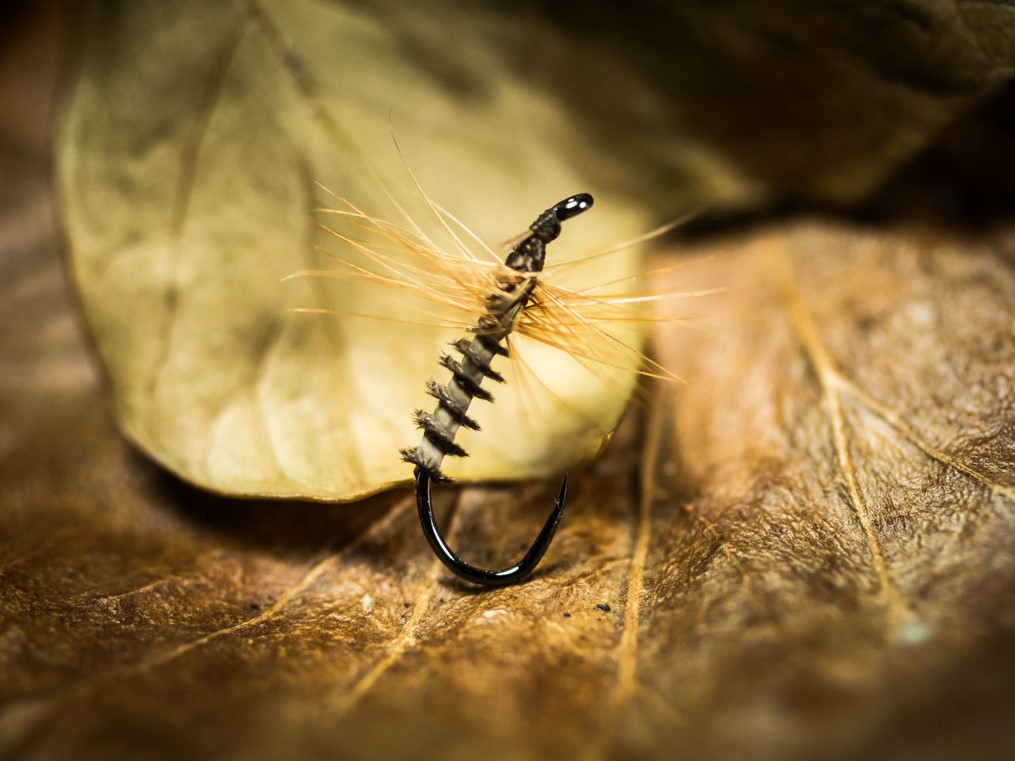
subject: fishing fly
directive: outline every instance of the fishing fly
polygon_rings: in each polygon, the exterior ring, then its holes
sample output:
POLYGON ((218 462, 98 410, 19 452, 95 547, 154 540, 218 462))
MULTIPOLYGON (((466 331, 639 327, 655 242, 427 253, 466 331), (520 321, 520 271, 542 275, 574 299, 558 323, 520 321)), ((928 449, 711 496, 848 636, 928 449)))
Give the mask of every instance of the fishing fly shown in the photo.
POLYGON ((529 303, 544 265, 547 245, 559 237, 562 223, 590 208, 594 202, 591 195, 583 193, 568 198, 547 209, 529 227, 530 233, 515 245, 507 257, 494 289, 485 299, 486 309, 471 329, 472 339, 462 337, 452 345, 461 356, 460 361, 445 352, 439 362, 453 376, 445 386, 429 380, 426 391, 438 401, 433 414, 417 409, 413 418, 423 434, 418 446, 401 450, 402 459, 415 466, 417 509, 424 534, 433 551, 443 564, 461 578, 482 586, 508 586, 522 581, 532 573, 551 544, 562 516, 567 493, 567 479, 565 475, 552 511, 536 539, 521 561, 504 570, 485 570, 472 565, 460 558, 449 546, 436 523, 431 498, 431 482, 449 482, 440 467, 445 456, 466 456, 466 451, 454 441, 461 426, 479 431, 479 424, 467 414, 473 399, 493 402, 493 395, 481 386, 484 380, 503 383, 505 378, 490 367, 494 357, 509 354, 503 344, 512 331, 529 303))
MULTIPOLYGON (((417 307, 417 319, 345 309, 301 308, 294 311, 427 324, 467 332, 451 344, 457 357, 445 352, 438 362, 451 376, 445 385, 430 379, 425 391, 437 401, 432 413, 417 409, 413 419, 423 435, 416 446, 400 450, 402 459, 414 466, 417 508, 424 535, 439 560, 459 577, 482 586, 508 586, 524 580, 534 571, 552 542, 563 513, 567 492, 566 474, 552 510, 533 544, 518 563, 502 570, 487 570, 469 564, 452 550, 436 523, 431 497, 431 484, 451 481, 441 469, 445 457, 463 457, 467 453, 457 441, 462 428, 478 432, 480 424, 468 413, 473 400, 493 402, 488 383, 504 383, 505 377, 491 366, 497 356, 510 357, 514 368, 522 373, 528 368, 519 355, 518 336, 559 351, 605 382, 627 384, 634 373, 649 378, 680 380, 646 355, 628 337, 632 328, 658 321, 672 322, 682 318, 647 312, 647 307, 676 295, 699 295, 709 291, 679 294, 672 291, 631 293, 631 284, 681 265, 623 276, 573 290, 551 281, 549 276, 663 235, 683 222, 681 218, 592 256, 546 265, 546 247, 560 236, 562 224, 592 207, 593 197, 585 192, 566 198, 540 214, 502 260, 457 218, 431 200, 416 183, 421 196, 458 253, 437 244, 389 194, 405 221, 405 225, 376 218, 345 198, 332 194, 345 208, 320 210, 338 215, 365 233, 366 238, 323 225, 323 229, 366 258, 361 264, 329 253, 342 266, 340 270, 304 270, 292 276, 351 277, 386 288, 394 288, 437 307, 417 307), (459 232, 483 248, 490 261, 474 256, 459 232)), ((557 383, 543 386, 546 396, 583 419, 585 415, 557 393, 557 383)), ((615 398, 625 398, 631 386, 617 385, 615 398)), ((525 390, 525 375, 518 375, 520 389, 525 390)))

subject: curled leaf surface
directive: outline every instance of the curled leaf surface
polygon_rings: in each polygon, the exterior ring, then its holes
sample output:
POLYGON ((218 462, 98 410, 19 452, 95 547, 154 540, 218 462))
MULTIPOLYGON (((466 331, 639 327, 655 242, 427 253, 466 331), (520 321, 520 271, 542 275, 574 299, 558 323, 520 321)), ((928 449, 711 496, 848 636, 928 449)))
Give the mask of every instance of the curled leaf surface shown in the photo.
MULTIPOLYGON (((443 344, 459 336, 424 324, 307 317, 286 310, 309 306, 399 314, 402 305, 389 291, 281 279, 295 271, 323 267, 324 253, 347 253, 319 230, 320 183, 378 215, 404 223, 384 194, 388 187, 425 224, 436 225, 392 147, 397 135, 406 162, 431 196, 493 246, 518 234, 542 209, 580 189, 601 199, 593 213, 570 224, 550 255, 570 258, 634 236, 693 207, 750 206, 787 198, 856 200, 870 191, 1012 71, 992 30, 1007 19, 1003 9, 882 6, 843 23, 838 10, 817 13, 801 28, 791 2, 768 10, 635 10, 607 24, 595 9, 564 18, 551 11, 511 14, 442 2, 407 11, 401 3, 205 2, 138 2, 109 13, 101 4, 82 6, 77 18, 78 51, 58 139, 58 181, 63 222, 78 290, 124 432, 145 451, 187 481, 225 493, 351 499, 409 478, 396 452, 416 439, 410 411, 430 404, 423 391, 443 344), (881 45, 868 45, 867 28, 877 29, 881 45)), ((546 476, 596 452, 626 404, 632 378, 601 383, 559 357, 536 352, 528 393, 514 374, 502 402, 483 411, 485 435, 472 437, 454 475, 462 480, 546 476), (526 408, 525 398, 545 397, 547 387, 563 401, 552 409, 526 408)), ((635 251, 590 265, 580 283, 610 282, 638 272, 635 251)))

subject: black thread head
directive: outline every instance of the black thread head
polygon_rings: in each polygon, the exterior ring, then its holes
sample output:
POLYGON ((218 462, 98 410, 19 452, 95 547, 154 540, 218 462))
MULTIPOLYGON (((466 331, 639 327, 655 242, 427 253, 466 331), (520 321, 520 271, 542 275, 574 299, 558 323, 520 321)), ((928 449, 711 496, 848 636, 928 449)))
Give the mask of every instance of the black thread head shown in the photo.
POLYGON ((594 201, 593 197, 587 193, 581 193, 570 197, 560 202, 551 209, 559 221, 565 221, 583 212, 591 207, 594 201))
POLYGON ((523 272, 540 272, 544 266, 545 246, 556 239, 560 235, 562 222, 578 215, 592 206, 593 198, 589 193, 580 193, 563 200, 543 212, 529 228, 532 234, 516 245, 514 249, 505 262, 508 267, 523 272))

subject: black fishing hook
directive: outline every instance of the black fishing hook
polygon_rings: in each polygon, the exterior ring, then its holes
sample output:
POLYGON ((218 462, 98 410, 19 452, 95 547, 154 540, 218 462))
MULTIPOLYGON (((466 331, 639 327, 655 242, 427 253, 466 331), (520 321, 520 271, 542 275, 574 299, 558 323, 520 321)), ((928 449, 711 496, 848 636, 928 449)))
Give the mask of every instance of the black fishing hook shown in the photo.
POLYGON ((431 500, 431 476, 426 470, 417 467, 415 472, 417 508, 423 532, 432 550, 445 566, 460 577, 475 584, 490 587, 509 586, 520 582, 529 576, 537 566, 552 542, 561 519, 566 498, 568 479, 565 475, 552 511, 539 534, 521 561, 506 569, 494 571, 481 569, 462 560, 447 544, 437 525, 431 500))

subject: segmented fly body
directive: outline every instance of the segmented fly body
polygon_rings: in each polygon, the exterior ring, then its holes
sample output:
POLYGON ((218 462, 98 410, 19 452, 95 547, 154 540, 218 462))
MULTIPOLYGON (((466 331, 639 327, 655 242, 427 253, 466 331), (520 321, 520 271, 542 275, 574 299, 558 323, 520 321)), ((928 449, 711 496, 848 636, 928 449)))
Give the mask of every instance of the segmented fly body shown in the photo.
POLYGON ((404 460, 415 465, 417 503, 424 532, 433 550, 446 566, 458 575, 474 583, 490 586, 503 586, 519 582, 532 572, 549 546, 563 511, 567 482, 565 477, 553 511, 532 547, 518 564, 500 571, 488 571, 474 567, 462 560, 447 546, 435 522, 430 496, 431 481, 445 482, 449 480, 440 469, 445 456, 466 456, 466 452, 454 441, 460 427, 478 430, 480 426, 467 413, 473 399, 492 402, 494 396, 481 386, 485 379, 501 383, 505 380, 490 366, 495 356, 508 354, 503 344, 530 300, 545 260, 546 246, 560 235, 561 223, 590 208, 594 202, 592 196, 584 193, 567 198, 543 212, 529 228, 530 233, 515 245, 505 261, 506 269, 498 279, 495 290, 486 297, 485 310, 471 330, 473 337, 460 339, 453 344, 462 360, 444 353, 439 363, 451 372, 453 378, 444 386, 432 380, 427 384, 428 393, 438 400, 433 414, 418 409, 413 417, 423 433, 420 445, 400 451, 404 460))

